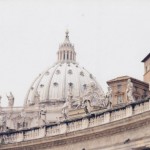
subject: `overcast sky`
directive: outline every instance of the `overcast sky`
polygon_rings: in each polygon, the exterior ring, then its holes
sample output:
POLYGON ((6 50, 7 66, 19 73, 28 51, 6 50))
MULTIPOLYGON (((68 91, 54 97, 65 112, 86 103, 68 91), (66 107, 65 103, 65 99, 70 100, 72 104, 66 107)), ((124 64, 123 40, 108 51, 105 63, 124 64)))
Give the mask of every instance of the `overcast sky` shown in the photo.
POLYGON ((66 29, 69 29, 70 41, 75 45, 75 49, 77 53, 77 60, 80 65, 84 67, 95 76, 106 93, 107 86, 106 81, 122 75, 128 75, 143 80, 144 69, 141 61, 150 51, 150 0, 58 0, 0 0, 0 95, 2 95, 2 104, 3 106, 7 105, 6 92, 8 95, 11 90, 15 97, 15 105, 22 105, 28 89, 35 78, 39 74, 48 67, 54 64, 57 59, 56 53, 58 49, 59 44, 64 41, 65 33, 66 29))

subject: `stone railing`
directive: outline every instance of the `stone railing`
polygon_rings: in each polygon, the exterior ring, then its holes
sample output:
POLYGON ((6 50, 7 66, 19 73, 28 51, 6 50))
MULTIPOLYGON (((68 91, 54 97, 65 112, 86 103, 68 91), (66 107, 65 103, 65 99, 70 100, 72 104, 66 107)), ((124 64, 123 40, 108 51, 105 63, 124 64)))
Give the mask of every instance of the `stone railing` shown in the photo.
POLYGON ((3 144, 14 143, 24 141, 33 140, 31 139, 36 139, 44 137, 48 137, 67 133, 85 129, 104 124, 115 121, 132 116, 138 114, 148 111, 150 111, 150 100, 147 100, 139 102, 130 104, 119 108, 106 110, 105 112, 97 113, 88 115, 84 117, 80 118, 79 118, 76 120, 69 120, 65 122, 61 122, 58 124, 51 125, 47 125, 43 127, 39 128, 35 128, 26 130, 20 130, 22 131, 0 133, 0 143, 3 144))

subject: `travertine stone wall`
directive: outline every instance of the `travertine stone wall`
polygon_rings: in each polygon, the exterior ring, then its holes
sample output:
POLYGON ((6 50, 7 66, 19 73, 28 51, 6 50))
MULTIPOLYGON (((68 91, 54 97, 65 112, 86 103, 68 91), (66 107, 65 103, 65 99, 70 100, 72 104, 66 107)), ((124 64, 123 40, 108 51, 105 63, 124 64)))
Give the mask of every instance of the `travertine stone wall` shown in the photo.
POLYGON ((89 116, 65 123, 66 122, 62 123, 51 126, 45 126, 40 128, 12 133, 7 133, 1 134, 0 138, 1 142, 0 149, 18 150, 22 149, 23 150, 35 150, 33 149, 40 150, 47 150, 51 149, 56 150, 81 150, 85 147, 85 150, 118 150, 116 149, 123 150, 132 150, 133 148, 146 147, 150 144, 150 101, 146 100, 139 103, 134 103, 124 107, 113 110, 110 110, 102 113, 89 116))

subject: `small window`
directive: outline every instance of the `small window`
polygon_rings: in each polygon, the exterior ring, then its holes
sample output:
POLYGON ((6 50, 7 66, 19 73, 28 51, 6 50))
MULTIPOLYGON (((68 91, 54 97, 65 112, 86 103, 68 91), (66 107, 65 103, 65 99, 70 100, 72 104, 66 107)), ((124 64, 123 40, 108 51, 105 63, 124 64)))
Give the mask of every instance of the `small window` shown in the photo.
POLYGON ((35 87, 31 87, 31 90, 35 89, 33 88, 35 87))
POLYGON ((89 75, 91 79, 93 79, 93 75, 91 74, 89 75))
POLYGON ((135 92, 139 91, 138 90, 138 87, 136 85, 134 88, 135 92))
POLYGON ((69 82, 71 83, 67 83, 69 84, 69 87, 73 87, 73 83, 69 82))
POLYGON ((52 84, 56 87, 59 85, 57 84, 59 83, 55 82, 52 84))
POLYGON ((84 90, 88 87, 87 86, 85 83, 83 86, 84 90))
POLYGON ((144 88, 143 92, 144 90, 143 94, 145 98, 147 96, 147 92, 144 88))
POLYGON ((118 84, 117 87, 118 92, 121 92, 122 88, 122 85, 120 84, 118 84))
POLYGON ((68 70, 68 74, 72 74, 72 70, 68 70))
POLYGON ((117 98, 117 103, 119 104, 123 102, 123 100, 122 95, 118 95, 117 98))
POLYGON ((23 127, 27 127, 28 125, 28 123, 27 122, 23 122, 23 127))
POLYGON ((21 124, 19 123, 17 123, 17 127, 18 129, 21 128, 21 124))
POLYGON ((49 75, 49 74, 48 70, 45 74, 45 75, 49 75))
POLYGON ((45 86, 42 84, 40 84, 40 87, 43 88, 45 86))
POLYGON ((145 67, 145 72, 148 72, 148 66, 145 67))
POLYGON ((56 73, 57 75, 60 74, 60 70, 56 70, 56 73))
POLYGON ((82 70, 80 73, 81 76, 84 76, 84 72, 82 70))

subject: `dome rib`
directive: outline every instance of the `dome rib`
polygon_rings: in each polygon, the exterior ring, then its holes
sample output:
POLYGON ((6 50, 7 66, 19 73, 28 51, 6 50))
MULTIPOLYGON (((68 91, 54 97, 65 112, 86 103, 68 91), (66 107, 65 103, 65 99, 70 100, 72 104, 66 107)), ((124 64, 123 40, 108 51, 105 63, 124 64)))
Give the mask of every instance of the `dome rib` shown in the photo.
POLYGON ((47 94, 48 92, 46 99, 47 100, 51 99, 50 98, 49 94, 50 92, 49 93, 51 85, 51 84, 53 77, 56 72, 57 68, 58 70, 59 65, 58 63, 54 70, 52 75, 51 76, 50 80, 49 81, 49 85, 48 83, 49 87, 47 89, 47 94))

